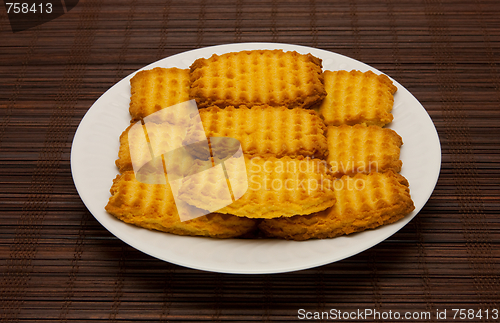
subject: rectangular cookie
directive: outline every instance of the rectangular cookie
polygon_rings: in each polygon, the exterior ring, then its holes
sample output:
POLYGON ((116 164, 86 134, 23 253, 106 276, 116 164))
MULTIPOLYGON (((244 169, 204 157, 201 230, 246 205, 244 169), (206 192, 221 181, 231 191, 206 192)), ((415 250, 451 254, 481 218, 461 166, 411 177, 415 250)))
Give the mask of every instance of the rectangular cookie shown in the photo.
POLYGON ((384 173, 356 174, 354 177, 344 176, 334 182, 334 189, 337 204, 324 211, 308 215, 300 215, 287 218, 271 219, 264 220, 259 226, 260 230, 270 237, 275 237, 292 240, 301 240, 329 238, 359 232, 395 222, 402 218, 414 210, 414 205, 409 192, 409 183, 403 176, 392 171, 384 173))
POLYGON ((231 137, 240 141, 244 153, 248 156, 273 156, 279 158, 285 156, 295 157, 300 156, 306 156, 314 158, 323 158, 327 153, 327 149, 324 124, 315 111, 297 108, 291 110, 284 107, 273 107, 267 105, 248 108, 244 105, 237 108, 230 106, 223 109, 214 106, 198 110, 207 137, 231 137))
POLYGON ((255 105, 286 106, 290 108, 307 108, 321 101, 326 95, 323 82, 321 59, 309 54, 305 55, 294 52, 284 52, 280 50, 253 50, 251 51, 232 52, 220 55, 215 54, 208 59, 200 58, 191 65, 191 80, 190 97, 196 99, 197 103, 200 108, 216 105, 220 107, 245 105, 250 107, 255 105))
POLYGON ((189 100, 189 89, 190 85, 188 69, 170 68, 164 68, 158 67, 153 69, 140 71, 130 80, 131 88, 131 99, 129 109, 133 122, 137 121, 149 115, 167 107, 189 100))
POLYGON ((349 72, 341 70, 342 71, 324 71, 324 76, 325 88, 328 94, 319 107, 319 112, 324 121, 327 126, 331 125, 338 126, 344 124, 351 125, 360 124, 384 126, 392 121, 393 117, 391 113, 394 100, 393 96, 397 89, 386 75, 378 75, 370 71, 364 72, 354 70, 349 72))
POLYGON ((339 177, 343 175, 351 175, 357 173, 382 172, 389 170, 397 172, 401 171, 402 163, 400 159, 400 148, 402 144, 402 139, 395 131, 377 126, 368 126, 360 124, 352 126, 345 125, 339 126, 328 126, 327 133, 328 154, 327 161, 334 176, 339 177))
MULTIPOLYGON (((144 125, 138 123, 130 125, 120 136, 120 145, 118 154, 118 158, 115 163, 121 173, 134 170, 138 171, 143 166, 152 161, 152 157, 151 153, 167 151, 173 150, 181 146, 184 139, 186 130, 181 126, 175 128, 164 126, 164 124, 148 123, 144 125), (132 160, 131 151, 134 156, 134 160, 132 160)), ((176 163, 168 158, 163 162, 172 162, 176 168, 177 173, 186 173, 191 165, 192 159, 186 158, 186 154, 179 153, 178 156, 183 161, 176 163)))
POLYGON ((136 179, 133 171, 129 171, 115 177, 110 191, 112 195, 105 208, 107 212, 124 222, 145 228, 182 235, 197 236, 206 236, 218 238, 228 238, 237 237, 253 231, 256 227, 255 220, 224 214, 209 214, 187 221, 180 221, 173 195, 168 184, 148 184, 140 182, 136 179))
MULTIPOLYGON (((245 157, 246 172, 248 188, 243 190, 243 194, 232 203, 216 211, 219 213, 230 214, 242 217, 255 218, 265 218, 286 217, 298 214, 307 214, 323 210, 333 205, 335 201, 331 177, 323 160, 300 157, 294 158, 287 157, 279 158, 245 157)), ((186 177, 179 190, 181 199, 190 205, 203 208, 212 201, 217 201, 223 198, 231 200, 221 189, 225 189, 225 179, 221 172, 209 172, 202 162, 200 166, 203 171, 198 171, 195 165, 192 169, 194 174, 200 174, 195 177, 186 177)), ((238 175, 242 172, 237 173, 233 171, 232 173, 238 175)))

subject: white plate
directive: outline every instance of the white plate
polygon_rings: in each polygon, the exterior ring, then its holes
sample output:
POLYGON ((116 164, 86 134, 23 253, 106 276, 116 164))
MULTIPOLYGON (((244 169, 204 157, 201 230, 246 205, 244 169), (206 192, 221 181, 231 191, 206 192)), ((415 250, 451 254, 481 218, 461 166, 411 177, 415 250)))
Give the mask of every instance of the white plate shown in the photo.
MULTIPOLYGON (((121 222, 103 210, 110 196, 109 190, 113 179, 118 172, 114 163, 119 147, 119 136, 129 124, 130 79, 134 73, 114 85, 97 100, 83 118, 74 137, 71 154, 71 165, 74 182, 83 202, 98 221, 115 236, 135 248, 154 257, 183 266, 202 270, 225 273, 247 273, 254 274, 287 272, 309 268, 341 260, 361 252, 383 241, 403 227, 421 210, 433 191, 439 175, 441 163, 441 150, 438 136, 432 121, 424 108, 403 86, 393 80, 398 89, 394 98, 393 121, 389 126, 402 136, 404 143, 401 152, 403 167, 401 174, 408 179, 415 210, 403 219, 393 224, 356 234, 330 239, 299 242, 274 239, 257 239, 253 240, 233 239, 222 240, 206 238, 180 236, 143 229, 121 222)), ((197 58, 243 50, 266 49, 281 49, 305 54, 309 53, 322 59, 324 70, 353 70, 381 72, 365 64, 342 55, 314 48, 286 44, 266 43, 242 43, 216 46, 193 50, 162 59, 143 68, 166 67, 188 68, 197 58)))

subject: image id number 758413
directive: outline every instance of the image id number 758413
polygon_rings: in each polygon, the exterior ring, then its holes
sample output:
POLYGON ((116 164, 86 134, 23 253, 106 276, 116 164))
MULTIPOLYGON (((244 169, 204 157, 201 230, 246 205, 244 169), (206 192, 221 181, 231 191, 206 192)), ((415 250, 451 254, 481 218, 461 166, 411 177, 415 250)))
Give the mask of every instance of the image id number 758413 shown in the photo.
POLYGON ((29 3, 7 3, 9 2, 5 3, 7 8, 7 13, 21 14, 32 13, 46 13, 50 14, 53 10, 52 3, 48 2, 44 3, 34 3, 30 5, 29 3))
POLYGON ((479 309, 480 310, 476 311, 473 309, 451 309, 454 313, 453 317, 454 321, 456 319, 464 320, 469 319, 469 320, 476 319, 482 319, 483 317, 487 320, 491 318, 495 320, 499 318, 499 310, 497 309, 488 310, 490 309, 483 310, 479 309))

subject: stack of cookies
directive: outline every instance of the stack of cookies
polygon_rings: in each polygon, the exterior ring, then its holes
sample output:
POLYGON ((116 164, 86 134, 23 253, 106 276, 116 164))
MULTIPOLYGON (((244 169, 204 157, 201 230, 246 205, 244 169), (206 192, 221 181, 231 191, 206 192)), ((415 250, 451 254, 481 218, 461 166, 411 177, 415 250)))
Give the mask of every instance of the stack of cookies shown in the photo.
MULTIPOLYGON (((169 173, 164 174, 163 184, 148 184, 136 178, 130 151, 135 136, 144 136, 140 127, 128 127, 120 138, 119 159, 115 162, 121 173, 114 181, 106 210, 120 220, 143 227, 183 235, 206 236, 222 238, 264 236, 296 240, 327 238, 361 231, 397 221, 414 209, 407 182, 399 173, 402 165, 399 155, 402 139, 396 132, 382 127, 393 120, 391 113, 396 88, 386 76, 356 71, 322 71, 321 60, 315 56, 277 50, 259 50, 229 53, 196 60, 188 70, 173 68, 159 68, 138 72, 131 80, 131 123, 141 122, 147 134, 143 146, 159 141, 162 145, 176 147, 182 142, 182 134, 162 132, 161 122, 182 123, 182 115, 162 114, 162 118, 146 118, 173 105, 190 100, 196 100, 203 128, 186 129, 188 133, 214 137, 230 137, 239 140, 245 160, 248 188, 242 196, 217 211, 188 221, 180 220, 168 181, 169 173)), ((194 149, 188 158, 175 162, 176 173, 186 175, 185 187, 189 187, 191 194, 185 202, 194 207, 203 207, 204 197, 213 194, 213 182, 222 179, 210 178, 202 183, 189 183, 189 176, 207 155, 194 149)))

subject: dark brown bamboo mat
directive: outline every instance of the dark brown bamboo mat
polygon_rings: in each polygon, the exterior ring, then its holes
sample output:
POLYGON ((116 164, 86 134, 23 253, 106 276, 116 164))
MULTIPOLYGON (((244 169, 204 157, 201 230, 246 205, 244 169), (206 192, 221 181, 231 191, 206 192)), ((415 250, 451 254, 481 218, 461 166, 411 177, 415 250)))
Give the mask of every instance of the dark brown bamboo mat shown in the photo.
MULTIPOLYGON (((496 322, 493 311, 500 311, 500 21, 500 4, 493 0, 442 0, 258 1, 200 0, 196 1, 80 0, 76 7, 57 19, 21 32, 12 32, 5 9, 0 7, 0 268, 1 322, 164 322, 227 321, 231 322, 300 321, 300 308, 307 312, 354 311, 370 309, 382 312, 419 313, 430 312, 432 317, 406 320, 418 322, 496 322), (356 58, 390 75, 407 88, 423 105, 436 125, 442 145, 442 169, 435 191, 419 215, 400 231, 375 247, 342 261, 307 270, 275 275, 234 275, 203 272, 160 261, 130 247, 116 238, 97 222, 83 204, 73 184, 69 160, 72 139, 80 121, 96 99, 115 83, 133 71, 161 58, 197 48, 236 42, 277 42, 311 46, 356 58), (453 319, 454 309, 474 310, 474 318, 453 319), (435 312, 447 309, 447 318, 439 321, 435 312)), ((357 317, 346 321, 392 322, 396 319, 357 317)), ((326 317, 314 321, 334 321, 326 317)))

